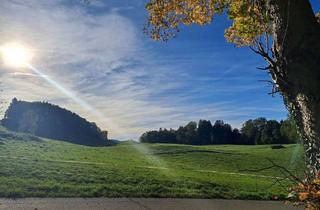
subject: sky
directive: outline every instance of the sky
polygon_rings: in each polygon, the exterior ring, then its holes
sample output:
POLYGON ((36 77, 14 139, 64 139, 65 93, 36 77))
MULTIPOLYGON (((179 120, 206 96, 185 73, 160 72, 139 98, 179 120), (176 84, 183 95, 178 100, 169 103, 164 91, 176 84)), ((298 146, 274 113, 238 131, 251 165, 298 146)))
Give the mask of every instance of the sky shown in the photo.
POLYGON ((244 121, 251 118, 263 117, 280 120, 286 118, 287 112, 279 95, 274 97, 268 95, 272 88, 269 84, 259 80, 268 80, 269 76, 255 67, 265 67, 263 59, 254 54, 247 48, 237 48, 224 40, 224 30, 231 24, 224 16, 216 17, 213 24, 203 27, 195 26, 183 27, 178 37, 166 43, 153 41, 142 32, 147 16, 144 7, 146 0, 91 0, 91 4, 86 4, 79 0, 52 0, 48 1, 30 0, 2 0, 0 8, 0 46, 9 43, 19 43, 29 48, 33 55, 31 65, 38 70, 40 74, 25 68, 12 69, 0 64, 0 69, 2 96, 8 105, 13 97, 29 101, 47 101, 68 109, 96 123, 101 129, 109 131, 110 138, 123 140, 130 139, 137 140, 142 133, 148 130, 161 128, 175 128, 188 122, 203 119, 214 121, 222 120, 239 129, 244 121))

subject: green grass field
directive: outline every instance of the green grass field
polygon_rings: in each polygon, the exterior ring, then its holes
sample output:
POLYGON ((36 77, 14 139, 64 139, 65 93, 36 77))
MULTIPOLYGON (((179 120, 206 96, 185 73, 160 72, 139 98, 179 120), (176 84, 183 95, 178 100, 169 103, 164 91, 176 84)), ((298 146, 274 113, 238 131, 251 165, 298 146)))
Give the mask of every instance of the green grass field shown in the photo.
MULTIPOLYGON (((251 199, 271 199, 274 195, 283 198, 287 195, 286 189, 275 183, 277 177, 284 177, 280 169, 271 169, 258 172, 242 171, 248 169, 259 169, 271 164, 265 159, 268 158, 298 174, 303 173, 304 165, 302 147, 298 145, 288 145, 283 149, 273 149, 269 146, 240 146, 230 145, 208 146, 169 145, 159 144, 140 144, 132 142, 124 142, 115 146, 94 148, 50 140, 32 141, 8 135, 3 137, 0 141, 0 197, 177 197, 200 198, 228 198, 251 199)), ((291 182, 284 180, 282 184, 287 187, 291 182)))

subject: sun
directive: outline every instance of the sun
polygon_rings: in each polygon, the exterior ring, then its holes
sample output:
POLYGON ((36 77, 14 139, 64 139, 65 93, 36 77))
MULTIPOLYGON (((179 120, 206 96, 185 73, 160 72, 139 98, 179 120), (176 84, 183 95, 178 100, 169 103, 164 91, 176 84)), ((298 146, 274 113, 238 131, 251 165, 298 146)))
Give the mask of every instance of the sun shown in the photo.
POLYGON ((10 67, 15 68, 24 67, 30 63, 32 56, 30 50, 22 45, 14 43, 10 43, 10 44, 3 45, 0 49, 1 54, 3 62, 4 65, 10 67))

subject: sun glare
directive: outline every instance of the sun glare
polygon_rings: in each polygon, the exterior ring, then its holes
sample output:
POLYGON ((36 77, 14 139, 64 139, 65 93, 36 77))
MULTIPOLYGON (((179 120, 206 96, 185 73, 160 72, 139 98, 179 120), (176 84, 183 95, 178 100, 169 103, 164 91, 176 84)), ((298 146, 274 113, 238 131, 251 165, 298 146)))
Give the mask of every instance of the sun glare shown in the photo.
POLYGON ((17 44, 9 44, 2 46, 0 49, 3 62, 3 64, 9 67, 17 68, 21 67, 25 67, 30 62, 32 55, 30 51, 25 47, 21 45, 17 44))

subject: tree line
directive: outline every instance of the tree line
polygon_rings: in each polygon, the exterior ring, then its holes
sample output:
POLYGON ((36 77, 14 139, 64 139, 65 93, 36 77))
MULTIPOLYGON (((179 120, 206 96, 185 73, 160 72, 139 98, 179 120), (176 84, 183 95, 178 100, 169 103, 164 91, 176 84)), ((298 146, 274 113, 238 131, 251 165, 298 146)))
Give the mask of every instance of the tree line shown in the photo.
POLYGON ((177 130, 173 129, 166 129, 160 128, 159 130, 147 131, 140 138, 140 142, 145 143, 167 143, 182 144, 201 145, 224 144, 239 144, 248 145, 271 144, 287 144, 299 142, 299 136, 293 119, 290 116, 288 119, 279 121, 273 120, 268 120, 265 118, 259 118, 252 120, 253 119, 248 120, 243 124, 241 129, 234 128, 229 124, 221 120, 218 120, 212 125, 211 121, 207 120, 200 120, 198 123, 193 121, 184 126, 180 126, 177 130))

